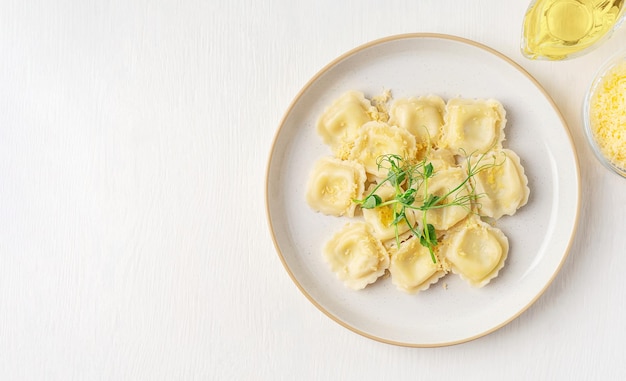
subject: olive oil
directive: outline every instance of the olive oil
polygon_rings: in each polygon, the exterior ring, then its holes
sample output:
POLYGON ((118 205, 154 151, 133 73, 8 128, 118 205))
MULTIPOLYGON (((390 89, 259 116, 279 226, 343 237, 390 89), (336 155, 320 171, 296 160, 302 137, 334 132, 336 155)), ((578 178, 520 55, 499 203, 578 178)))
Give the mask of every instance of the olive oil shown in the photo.
POLYGON ((575 56, 609 35, 619 25, 622 20, 624 0, 535 0, 529 7, 524 20, 522 46, 522 52, 527 58, 536 59, 561 60, 575 56))

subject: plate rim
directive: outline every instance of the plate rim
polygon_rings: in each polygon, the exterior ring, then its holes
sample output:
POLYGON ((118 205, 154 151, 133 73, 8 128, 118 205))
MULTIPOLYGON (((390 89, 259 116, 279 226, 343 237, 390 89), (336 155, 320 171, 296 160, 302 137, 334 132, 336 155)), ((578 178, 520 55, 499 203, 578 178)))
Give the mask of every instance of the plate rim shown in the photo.
POLYGON ((402 347, 423 348, 431 348, 455 345, 475 340, 490 334, 500 329, 519 317, 535 303, 545 292, 553 282, 569 256, 579 223, 581 200, 581 182, 579 158, 573 140, 570 128, 561 111, 545 88, 522 66, 506 55, 488 46, 470 39, 450 34, 436 33, 402 33, 376 39, 361 44, 347 51, 333 59, 318 71, 305 83, 294 97, 280 119, 279 123, 272 140, 266 165, 265 178, 265 208, 267 221, 274 248, 284 268, 293 282, 304 296, 319 310, 329 318, 345 328, 357 334, 378 342, 402 347), (360 52, 388 42, 422 38, 439 39, 458 42, 472 46, 492 54, 506 62, 526 77, 545 97, 560 120, 569 142, 573 155, 576 180, 576 207, 572 229, 568 242, 560 261, 553 273, 537 294, 524 306, 509 318, 485 331, 465 338, 446 342, 422 344, 387 339, 363 331, 345 322, 330 312, 313 298, 301 284, 289 266, 279 246, 271 216, 269 186, 270 188, 270 173, 276 149, 276 144, 287 119, 296 105, 308 89, 323 75, 344 60, 360 52))

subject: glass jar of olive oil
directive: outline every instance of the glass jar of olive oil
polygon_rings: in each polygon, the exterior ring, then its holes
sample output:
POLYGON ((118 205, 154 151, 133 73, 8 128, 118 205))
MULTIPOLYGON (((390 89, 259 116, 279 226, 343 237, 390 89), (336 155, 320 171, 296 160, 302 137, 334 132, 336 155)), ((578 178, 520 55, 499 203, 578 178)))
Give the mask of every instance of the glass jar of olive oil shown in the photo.
POLYGON ((534 59, 561 60, 574 57, 585 53, 602 40, 608 37, 621 23, 624 17, 624 0, 535 0, 529 6, 523 23, 522 52, 527 58, 534 59))

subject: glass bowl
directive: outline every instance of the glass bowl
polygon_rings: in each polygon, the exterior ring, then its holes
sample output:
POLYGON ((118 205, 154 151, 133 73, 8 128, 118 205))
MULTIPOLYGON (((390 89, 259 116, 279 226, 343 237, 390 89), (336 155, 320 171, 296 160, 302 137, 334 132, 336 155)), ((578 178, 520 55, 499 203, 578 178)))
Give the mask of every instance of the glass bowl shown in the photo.
POLYGON ((621 51, 607 60, 596 73, 584 99, 583 112, 584 129, 588 141, 595 155, 603 165, 620 175, 626 178, 626 51, 621 51))

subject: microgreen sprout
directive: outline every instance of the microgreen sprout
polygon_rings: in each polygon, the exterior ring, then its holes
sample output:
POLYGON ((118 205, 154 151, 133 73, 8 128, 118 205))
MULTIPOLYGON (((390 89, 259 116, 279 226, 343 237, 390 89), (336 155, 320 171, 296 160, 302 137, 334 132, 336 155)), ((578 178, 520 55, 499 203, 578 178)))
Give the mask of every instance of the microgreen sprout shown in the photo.
POLYGON ((393 216, 390 226, 394 226, 396 243, 397 247, 401 246, 398 225, 404 223, 408 226, 409 230, 419 239, 420 244, 428 249, 433 263, 436 263, 435 248, 439 243, 434 225, 428 222, 427 215, 428 210, 457 206, 462 207, 471 212, 471 206, 481 195, 476 193, 474 187, 470 179, 482 171, 502 164, 506 158, 501 162, 497 162, 494 155, 492 161, 486 159, 487 152, 479 155, 466 155, 466 175, 460 183, 442 195, 437 195, 429 192, 429 181, 438 174, 430 160, 426 157, 420 161, 414 162, 394 154, 383 155, 377 158, 378 169, 388 169, 387 176, 381 181, 361 200, 352 200, 363 209, 373 209, 385 206, 392 206, 393 216), (391 184, 395 191, 394 197, 384 200, 375 192, 385 183, 391 184), (406 212, 421 212, 421 219, 412 224, 406 212), (461 192, 464 188, 469 189, 467 193, 461 192), (422 194, 418 195, 419 190, 422 194))

